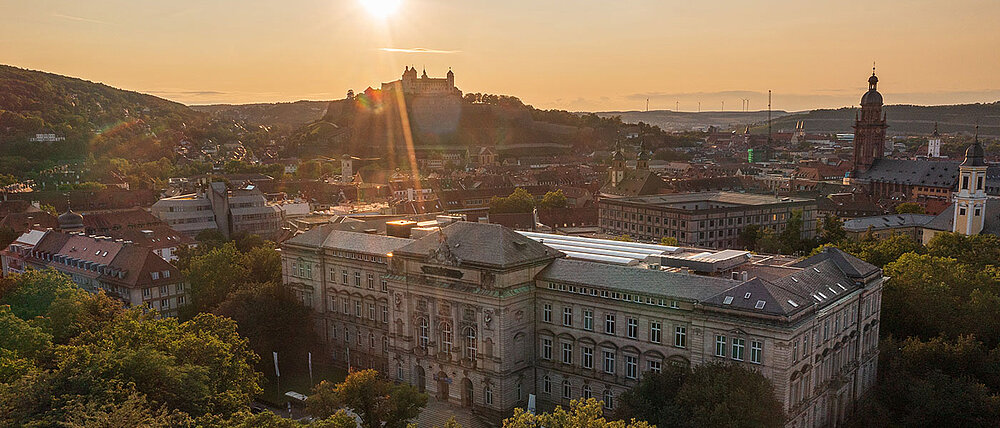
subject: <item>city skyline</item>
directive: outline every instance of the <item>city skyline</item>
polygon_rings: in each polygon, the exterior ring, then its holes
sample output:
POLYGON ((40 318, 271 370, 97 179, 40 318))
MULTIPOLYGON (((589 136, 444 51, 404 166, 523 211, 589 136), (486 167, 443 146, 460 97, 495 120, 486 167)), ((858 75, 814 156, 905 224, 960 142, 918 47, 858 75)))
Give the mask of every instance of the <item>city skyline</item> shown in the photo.
POLYGON ((774 90, 774 109, 793 111, 856 105, 874 59, 883 82, 881 88, 889 104, 944 104, 990 102, 1000 99, 1000 77, 990 72, 1000 66, 1000 58, 987 53, 1000 42, 1000 34, 990 30, 989 17, 1000 11, 1000 4, 968 0, 944 7, 928 2, 801 4, 780 0, 752 6, 729 2, 679 5, 640 1, 628 9, 590 1, 562 4, 504 3, 397 0, 298 1, 290 4, 220 1, 203 5, 189 0, 144 6, 116 0, 77 4, 66 1, 12 5, 0 20, 6 47, 2 63, 82 78, 190 104, 268 102, 340 99, 349 88, 358 91, 396 79, 408 64, 441 78, 450 67, 456 74, 456 85, 464 91, 513 95, 536 107, 586 111, 646 109, 655 110, 712 111, 742 111, 742 99, 750 99, 749 110, 765 110, 767 89, 774 90))

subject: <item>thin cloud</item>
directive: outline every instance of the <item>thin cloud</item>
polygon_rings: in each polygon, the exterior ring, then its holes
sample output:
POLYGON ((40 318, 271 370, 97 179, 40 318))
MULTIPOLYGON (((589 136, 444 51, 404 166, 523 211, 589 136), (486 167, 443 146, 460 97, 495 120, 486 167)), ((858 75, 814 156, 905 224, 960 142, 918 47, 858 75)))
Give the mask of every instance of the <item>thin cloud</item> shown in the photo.
POLYGON ((411 48, 399 48, 383 47, 383 48, 378 49, 385 52, 400 53, 413 53, 436 54, 452 54, 459 53, 462 51, 456 50, 443 50, 424 48, 419 47, 411 48))
POLYGON ((53 13, 52 16, 63 19, 81 22, 84 22, 100 24, 107 24, 107 22, 99 20, 88 18, 57 13, 53 13))

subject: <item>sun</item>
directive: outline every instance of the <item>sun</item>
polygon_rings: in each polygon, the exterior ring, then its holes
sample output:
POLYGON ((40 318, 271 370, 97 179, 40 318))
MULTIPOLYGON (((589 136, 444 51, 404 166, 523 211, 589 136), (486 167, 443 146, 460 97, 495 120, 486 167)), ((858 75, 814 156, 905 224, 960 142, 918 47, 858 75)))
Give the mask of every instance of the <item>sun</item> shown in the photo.
POLYGON ((400 7, 401 0, 359 0, 362 6, 366 9, 368 13, 374 17, 386 17, 394 13, 400 7))

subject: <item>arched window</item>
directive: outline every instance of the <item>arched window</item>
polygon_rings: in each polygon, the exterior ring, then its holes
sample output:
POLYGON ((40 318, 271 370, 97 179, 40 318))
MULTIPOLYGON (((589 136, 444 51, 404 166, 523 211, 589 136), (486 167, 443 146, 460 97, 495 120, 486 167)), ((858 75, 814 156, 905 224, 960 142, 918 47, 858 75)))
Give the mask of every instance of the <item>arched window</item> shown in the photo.
POLYGON ((441 344, 442 342, 441 350, 444 352, 450 352, 452 348, 453 340, 453 334, 452 327, 450 322, 444 322, 440 324, 441 336, 441 344))
POLYGON ((485 386, 484 395, 485 402, 488 406, 493 404, 493 393, 492 389, 490 385, 485 386))
POLYGON ((613 392, 609 389, 605 389, 603 395, 604 407, 609 410, 614 409, 614 397, 613 392))
POLYGON ((419 347, 424 348, 428 347, 429 337, 429 327, 428 322, 426 318, 420 318, 418 322, 419 324, 419 330, 418 335, 419 341, 418 343, 419 347))
POLYGON ((475 328, 469 327, 465 331, 465 348, 466 358, 471 360, 475 360, 477 356, 477 340, 475 328))
POLYGON ((388 354, 389 348, 389 343, 388 336, 383 335, 382 338, 382 350, 383 354, 388 354))
POLYGON ((570 399, 571 398, 572 390, 571 384, 569 380, 564 380, 562 383, 562 398, 566 399, 570 399))
POLYGON ((345 344, 349 345, 350 339, 350 333, 348 328, 346 326, 344 329, 344 336, 345 344))
POLYGON ((404 376, 403 369, 401 363, 397 362, 396 373, 396 377, 398 381, 402 381, 404 376))
POLYGON ((588 399, 593 397, 593 394, 592 389, 590 385, 584 385, 583 390, 583 397, 584 399, 588 399))
POLYGON ((547 375, 543 377, 542 382, 542 387, 543 393, 547 394, 551 393, 551 381, 550 377, 547 375))
POLYGON ((519 403, 522 399, 522 384, 521 380, 518 380, 516 384, 516 399, 519 403))
POLYGON ((372 333, 370 333, 369 338, 369 343, 371 350, 372 348, 373 351, 376 346, 376 342, 375 335, 372 333))

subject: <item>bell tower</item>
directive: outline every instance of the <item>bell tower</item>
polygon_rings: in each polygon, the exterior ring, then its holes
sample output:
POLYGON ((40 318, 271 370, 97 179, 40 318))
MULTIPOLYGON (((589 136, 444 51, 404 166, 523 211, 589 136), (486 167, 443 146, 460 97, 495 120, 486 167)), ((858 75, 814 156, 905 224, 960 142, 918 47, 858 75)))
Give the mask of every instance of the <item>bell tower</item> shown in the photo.
POLYGON ((987 165, 984 160, 984 150, 978 139, 978 128, 975 141, 967 150, 964 162, 960 166, 959 190, 955 195, 955 211, 953 225, 953 232, 968 235, 978 234, 983 230, 987 198, 985 188, 987 165))
POLYGON ((626 159, 620 144, 620 142, 616 142, 615 149, 612 154, 612 165, 610 171, 610 183, 614 186, 618 186, 618 184, 624 180, 626 165, 626 159))
POLYGON ((857 115, 854 127, 854 172, 866 172, 877 160, 882 158, 885 150, 886 120, 883 110, 883 97, 877 90, 878 79, 875 74, 875 70, 873 66, 873 73, 869 79, 869 89, 862 97, 860 111, 857 115))

